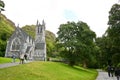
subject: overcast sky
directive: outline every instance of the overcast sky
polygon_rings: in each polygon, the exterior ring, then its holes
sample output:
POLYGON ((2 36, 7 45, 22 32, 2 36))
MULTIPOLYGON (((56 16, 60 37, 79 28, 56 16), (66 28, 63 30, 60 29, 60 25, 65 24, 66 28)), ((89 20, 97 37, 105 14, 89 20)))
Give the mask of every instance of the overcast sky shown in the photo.
POLYGON ((76 21, 74 22, 81 21, 86 22, 90 27, 90 29, 94 31, 99 37, 103 35, 106 30, 108 26, 108 24, 107 26, 109 12, 113 4, 118 3, 118 0, 1 0, 4 1, 6 5, 5 8, 6 11, 2 12, 4 14, 17 25, 18 23, 20 26, 21 27, 25 25, 30 25, 34 24, 35 25, 38 19, 42 24, 42 22, 43 18, 46 24, 46 29, 56 34, 58 30, 60 24, 65 23, 68 21, 76 21))

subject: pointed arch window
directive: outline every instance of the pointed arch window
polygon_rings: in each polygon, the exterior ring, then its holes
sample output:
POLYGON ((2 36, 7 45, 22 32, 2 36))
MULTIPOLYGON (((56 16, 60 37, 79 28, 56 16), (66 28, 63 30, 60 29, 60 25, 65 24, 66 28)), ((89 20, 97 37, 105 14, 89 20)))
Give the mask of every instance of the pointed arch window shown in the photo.
POLYGON ((16 39, 13 39, 11 47, 11 50, 15 51, 19 51, 20 49, 20 47, 21 43, 19 38, 14 38, 16 39))

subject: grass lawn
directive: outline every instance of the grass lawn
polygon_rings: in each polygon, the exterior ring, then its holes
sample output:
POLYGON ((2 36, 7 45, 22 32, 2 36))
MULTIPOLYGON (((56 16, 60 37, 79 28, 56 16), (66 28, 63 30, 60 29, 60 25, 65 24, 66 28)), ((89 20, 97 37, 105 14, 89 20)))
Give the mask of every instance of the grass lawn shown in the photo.
POLYGON ((0 80, 95 80, 95 79, 97 75, 97 71, 92 69, 85 69, 77 66, 73 67, 68 66, 67 64, 52 62, 42 62, 36 61, 38 62, 33 62, 26 64, 22 64, 17 66, 6 68, 0 69, 0 80))
MULTIPOLYGON (((0 57, 0 64, 7 63, 8 63, 12 62, 12 58, 10 58, 0 57)), ((16 61, 19 61, 17 58, 16 61)))

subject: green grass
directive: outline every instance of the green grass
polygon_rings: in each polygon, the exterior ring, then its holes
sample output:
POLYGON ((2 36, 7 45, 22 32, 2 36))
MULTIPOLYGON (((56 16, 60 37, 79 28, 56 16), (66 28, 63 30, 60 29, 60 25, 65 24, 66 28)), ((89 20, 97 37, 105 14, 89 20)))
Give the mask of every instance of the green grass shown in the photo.
POLYGON ((0 57, 0 64, 7 63, 8 63, 12 62, 12 58, 8 58, 0 57))
MULTIPOLYGON (((0 57, 0 64, 7 63, 11 63, 12 62, 12 58, 10 58, 0 57)), ((20 60, 16 59, 17 62, 20 60)))
POLYGON ((37 61, 39 62, 33 62, 26 64, 16 66, 7 68, 0 69, 0 80, 95 80, 95 79, 97 75, 97 71, 92 69, 85 69, 77 66, 73 67, 68 66, 67 64, 52 62, 41 62, 37 61))

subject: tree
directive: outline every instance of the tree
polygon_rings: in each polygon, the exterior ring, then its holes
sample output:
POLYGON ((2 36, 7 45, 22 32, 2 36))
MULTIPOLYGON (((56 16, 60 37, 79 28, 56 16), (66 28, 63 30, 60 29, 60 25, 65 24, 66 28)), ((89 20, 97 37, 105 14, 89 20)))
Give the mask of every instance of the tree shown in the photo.
POLYGON ((109 38, 111 44, 110 51, 112 54, 111 60, 112 60, 115 65, 116 65, 120 62, 118 61, 119 62, 114 61, 115 59, 113 58, 118 57, 120 56, 115 56, 119 54, 120 54, 120 41, 119 43, 120 39, 120 5, 118 4, 114 4, 111 9, 109 13, 109 19, 108 24, 109 26, 106 33, 108 38, 109 38))
POLYGON ((47 56, 50 57, 56 57, 56 45, 55 47, 56 43, 55 42, 56 38, 55 34, 49 31, 46 31, 46 40, 47 52, 47 56))
POLYGON ((0 20, 1 18, 1 11, 5 11, 4 10, 5 5, 4 2, 0 0, 0 20))
POLYGON ((103 69, 103 67, 108 65, 109 64, 110 66, 111 62, 111 60, 110 62, 112 55, 111 51, 110 48, 111 50, 111 45, 110 41, 108 37, 103 35, 104 36, 96 38, 96 45, 98 46, 99 50, 98 54, 97 55, 97 60, 99 64, 100 69, 102 67, 103 69), (109 62, 109 63, 108 64, 108 62, 109 62))
POLYGON ((89 26, 85 23, 80 21, 76 23, 74 22, 67 22, 67 24, 62 24, 60 25, 59 30, 57 34, 58 34, 58 39, 57 37, 59 44, 60 45, 58 46, 63 47, 61 53, 64 58, 67 59, 70 65, 73 66, 74 64, 82 62, 82 63, 84 66, 85 67, 88 65, 86 64, 90 62, 88 61, 92 58, 91 54, 92 56, 92 52, 94 49, 93 50, 94 46, 94 42, 93 41, 96 36, 94 32, 90 30, 89 26))

